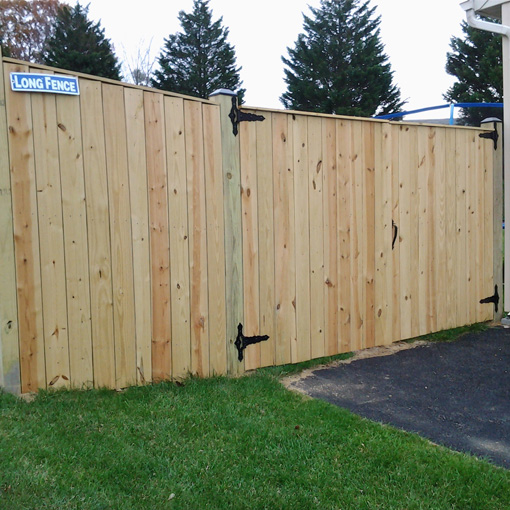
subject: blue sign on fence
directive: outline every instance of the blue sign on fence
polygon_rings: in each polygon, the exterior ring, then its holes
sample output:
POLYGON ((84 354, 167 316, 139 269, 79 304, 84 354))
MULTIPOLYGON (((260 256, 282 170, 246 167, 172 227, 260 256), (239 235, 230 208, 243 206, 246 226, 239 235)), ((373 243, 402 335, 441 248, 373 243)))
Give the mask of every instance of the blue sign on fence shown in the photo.
POLYGON ((10 72, 11 89, 14 91, 23 92, 37 92, 72 95, 80 95, 78 77, 57 75, 16 72, 10 72))

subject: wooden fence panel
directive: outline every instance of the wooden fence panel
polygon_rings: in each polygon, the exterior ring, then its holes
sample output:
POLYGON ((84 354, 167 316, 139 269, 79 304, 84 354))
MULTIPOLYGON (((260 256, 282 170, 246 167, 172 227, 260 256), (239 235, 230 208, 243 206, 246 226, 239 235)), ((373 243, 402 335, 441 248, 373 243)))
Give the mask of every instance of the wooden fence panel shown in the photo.
POLYGON ((115 388, 190 375, 236 374, 263 366, 295 362, 380 345, 494 317, 492 307, 478 302, 493 293, 493 146, 477 129, 411 125, 315 114, 246 109, 266 120, 241 123, 235 136, 229 116, 233 98, 220 96, 215 103, 79 75, 81 95, 73 97, 13 92, 9 84, 10 71, 55 72, 51 68, 8 60, 3 62, 7 122, 0 127, 0 145, 5 149, 0 156, 0 327, 0 384, 15 392, 62 386, 115 388), (248 346, 240 363, 234 345, 239 321, 246 335, 270 335, 268 341, 248 346))

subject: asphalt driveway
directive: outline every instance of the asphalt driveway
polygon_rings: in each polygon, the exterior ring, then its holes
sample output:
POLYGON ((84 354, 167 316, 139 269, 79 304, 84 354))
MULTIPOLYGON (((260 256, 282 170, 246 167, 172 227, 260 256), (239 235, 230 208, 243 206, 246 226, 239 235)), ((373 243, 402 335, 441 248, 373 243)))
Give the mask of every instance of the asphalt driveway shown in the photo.
POLYGON ((366 418, 419 434, 435 443, 460 451, 483 457, 495 464, 510 469, 510 329, 494 327, 483 332, 471 333, 454 342, 446 343, 430 343, 384 356, 361 359, 329 368, 318 369, 299 379, 289 382, 289 387, 347 409, 366 418))

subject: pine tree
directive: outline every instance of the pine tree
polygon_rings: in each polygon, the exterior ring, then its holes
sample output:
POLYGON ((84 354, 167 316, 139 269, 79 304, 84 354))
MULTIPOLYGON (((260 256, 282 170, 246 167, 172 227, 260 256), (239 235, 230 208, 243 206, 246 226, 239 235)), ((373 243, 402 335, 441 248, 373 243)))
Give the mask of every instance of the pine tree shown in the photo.
POLYGON ((78 2, 75 7, 63 6, 59 9, 56 20, 54 34, 47 39, 44 52, 44 62, 48 65, 74 71, 119 80, 120 76, 120 65, 109 40, 105 38, 104 31, 100 26, 100 22, 94 23, 88 19, 88 7, 82 7, 78 2))
MULTIPOLYGON (((452 37, 450 44, 452 51, 447 54, 446 70, 449 75, 455 76, 457 80, 443 96, 446 101, 451 102, 503 102, 503 94, 502 47, 500 35, 470 27, 466 22, 462 22, 462 30, 466 38, 452 37)), ((494 117, 502 118, 502 108, 467 108, 461 110, 460 122, 468 125, 479 126, 483 118, 494 117)))
POLYGON ((399 88, 393 84, 393 75, 380 38, 380 16, 374 17, 375 8, 368 8, 369 0, 360 4, 359 0, 322 0, 319 8, 310 7, 313 17, 304 16, 304 32, 299 35, 293 49, 288 48, 289 58, 282 57, 285 66, 285 80, 288 89, 280 98, 286 108, 327 113, 362 116, 399 112, 404 104, 401 100, 399 88))
POLYGON ((158 61, 160 69, 154 73, 153 86, 165 90, 205 98, 209 97, 211 93, 218 89, 224 88, 236 91, 241 103, 245 92, 241 87, 242 83, 239 73, 241 68, 236 66, 235 48, 227 42, 229 31, 222 27, 222 18, 212 22, 212 12, 209 7, 209 0, 194 0, 192 13, 180 12, 178 17, 183 31, 169 35, 161 52, 158 61))

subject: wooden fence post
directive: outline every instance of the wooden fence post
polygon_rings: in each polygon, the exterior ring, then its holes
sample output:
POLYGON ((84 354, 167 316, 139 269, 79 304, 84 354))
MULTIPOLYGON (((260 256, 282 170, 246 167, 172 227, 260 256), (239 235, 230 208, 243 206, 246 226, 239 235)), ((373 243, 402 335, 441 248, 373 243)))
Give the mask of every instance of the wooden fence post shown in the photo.
POLYGON ((243 285, 243 264, 241 190, 240 146, 239 137, 233 133, 234 124, 229 116, 234 105, 237 109, 237 98, 234 92, 225 89, 221 89, 212 93, 210 99, 220 106, 223 171, 225 240, 226 308, 227 344, 227 374, 236 375, 243 373, 245 368, 244 363, 238 360, 238 351, 234 344, 237 334, 237 327, 239 323, 243 323, 244 306, 243 285))
POLYGON ((6 101, 3 60, 0 48, 0 386, 7 391, 20 394, 19 342, 18 333, 18 322, 16 288, 16 274, 14 252, 13 218, 8 139, 6 108, 6 101))
MULTIPOLYGON (((500 298, 498 312, 494 312, 494 320, 499 322, 504 314, 503 289, 503 256, 504 239, 502 226, 503 218, 504 201, 503 190, 503 138, 502 133, 503 125, 500 120, 488 119, 493 123, 486 123, 485 127, 491 127, 497 132, 499 136, 493 156, 493 273, 494 285, 497 285, 500 298)), ((509 228, 506 224, 504 228, 509 228)))

